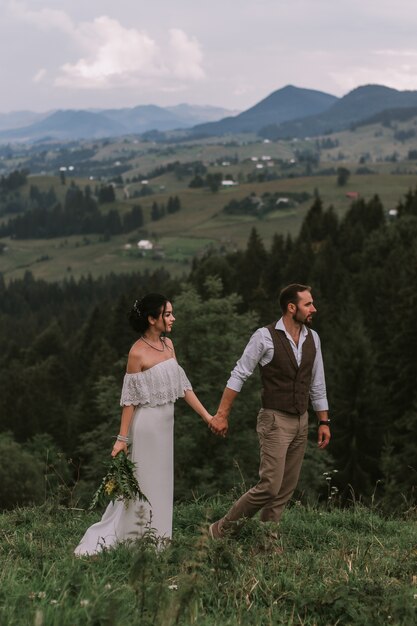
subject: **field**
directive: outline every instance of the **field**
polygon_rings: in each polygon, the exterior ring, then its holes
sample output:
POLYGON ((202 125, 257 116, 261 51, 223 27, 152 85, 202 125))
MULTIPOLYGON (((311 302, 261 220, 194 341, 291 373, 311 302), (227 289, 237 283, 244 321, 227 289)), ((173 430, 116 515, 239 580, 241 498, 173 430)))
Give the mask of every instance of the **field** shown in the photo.
POLYGON ((417 563, 415 523, 412 519, 384 519, 375 511, 357 504, 349 510, 308 508, 296 504, 287 511, 280 526, 278 540, 271 538, 267 526, 254 521, 248 522, 238 538, 213 542, 207 535, 207 522, 222 514, 228 504, 228 499, 217 497, 209 501, 197 501, 175 506, 174 541, 165 551, 155 552, 151 535, 129 548, 122 546, 95 559, 73 557, 73 550, 88 525, 97 519, 97 515, 77 509, 67 509, 47 503, 39 508, 18 509, 3 513, 0 519, 2 539, 0 551, 1 566, 0 623, 9 626, 68 626, 78 624, 100 626, 124 626, 131 624, 162 626, 197 624, 201 626, 268 626, 272 625, 301 626, 412 626, 417 616, 417 563))
MULTIPOLYGON (((417 180, 417 163, 404 160, 411 142, 395 142, 393 129, 375 125, 329 136, 337 147, 321 149, 320 160, 310 171, 300 155, 313 153, 317 148, 315 140, 264 142, 250 136, 221 141, 217 138, 169 145, 159 145, 134 139, 98 142, 93 157, 79 165, 78 169, 100 166, 100 173, 110 167, 114 177, 118 162, 126 165, 115 189, 116 201, 99 207, 103 214, 115 208, 121 217, 135 205, 141 204, 145 225, 138 231, 110 237, 96 235, 63 237, 39 240, 20 240, 4 238, 0 241, 6 248, 0 256, 0 269, 6 281, 21 277, 28 269, 37 277, 52 281, 89 274, 95 277, 103 274, 155 269, 162 266, 178 277, 188 272, 192 259, 210 249, 225 252, 244 248, 252 228, 256 228, 268 248, 275 233, 296 235, 315 195, 319 193, 325 208, 332 206, 341 218, 352 202, 345 194, 356 191, 365 201, 378 194, 386 210, 394 208, 409 189, 415 187, 417 180), (241 200, 251 195, 259 197, 266 193, 289 194, 307 192, 310 199, 289 208, 275 210, 262 218, 244 215, 226 215, 222 209, 232 199, 241 200), (190 164, 201 162, 209 174, 221 173, 222 178, 231 177, 240 184, 213 193, 207 188, 189 188, 193 174, 168 169, 152 177, 146 184, 149 195, 134 196, 143 190, 142 176, 173 163, 190 164), (151 219, 152 204, 166 205, 170 196, 179 196, 182 210, 155 221, 151 219), (156 247, 156 253, 139 254, 136 247, 137 241, 144 238, 151 240, 156 247), (340 166, 350 169, 351 174, 346 186, 338 186, 335 171, 340 166), (366 154, 365 173, 357 174, 361 157, 366 154), (389 158, 396 151, 399 162, 392 162, 389 158)), ((74 181, 82 190, 88 186, 93 189, 112 177, 77 176, 77 166, 66 174, 66 184, 62 184, 56 168, 61 154, 66 163, 71 162, 71 153, 77 154, 77 148, 65 149, 51 147, 42 157, 46 173, 30 175, 21 195, 27 198, 31 184, 44 192, 53 187, 59 201, 63 202, 69 185, 74 181)), ((24 157, 24 150, 19 160, 10 160, 9 167, 40 167, 33 155, 24 157)), ((12 216, 0 213, 0 225, 12 216)), ((93 146, 87 143, 83 146, 91 150, 93 146)))

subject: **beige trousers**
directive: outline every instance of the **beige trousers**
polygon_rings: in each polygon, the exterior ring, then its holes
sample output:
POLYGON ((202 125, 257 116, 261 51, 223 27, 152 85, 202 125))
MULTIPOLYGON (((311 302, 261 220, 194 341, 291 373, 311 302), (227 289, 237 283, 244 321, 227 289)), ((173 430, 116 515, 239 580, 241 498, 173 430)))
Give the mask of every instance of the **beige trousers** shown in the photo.
POLYGON ((260 510, 260 519, 264 522, 278 522, 286 504, 291 497, 297 485, 307 443, 308 425, 308 413, 298 416, 270 409, 260 409, 257 420, 257 430, 260 446, 260 459, 259 482, 236 501, 226 515, 220 520, 219 528, 224 531, 231 530, 236 527, 238 522, 244 518, 250 518, 260 510))

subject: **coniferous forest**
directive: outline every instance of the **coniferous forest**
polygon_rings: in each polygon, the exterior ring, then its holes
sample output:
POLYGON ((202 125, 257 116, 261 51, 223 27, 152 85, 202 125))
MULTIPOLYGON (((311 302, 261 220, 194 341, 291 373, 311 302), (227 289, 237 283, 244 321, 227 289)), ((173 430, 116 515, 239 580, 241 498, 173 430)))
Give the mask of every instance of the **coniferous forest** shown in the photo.
MULTIPOLYGON (((342 504, 358 500, 377 502, 388 512, 406 510, 415 505, 417 478, 417 324, 417 191, 409 191, 399 206, 397 217, 390 219, 377 196, 367 202, 359 199, 341 219, 316 196, 296 238, 276 235, 268 250, 254 228, 244 250, 222 255, 212 253, 194 261, 190 275, 180 280, 159 269, 153 273, 117 275, 51 283, 35 280, 30 273, 8 284, 0 277, 0 507, 44 501, 45 493, 66 502, 86 504, 100 479, 118 428, 120 391, 128 351, 135 338, 126 320, 133 300, 152 290, 164 293, 173 301, 176 320, 173 335, 177 355, 202 402, 214 413, 229 373, 254 329, 279 317, 277 296, 281 287, 293 281, 311 285, 318 313, 313 324, 322 340, 332 427, 332 440, 328 452, 320 452, 315 448, 316 422, 311 415, 311 438, 296 498, 314 501, 329 495, 323 474, 329 471, 342 504)), ((236 485, 256 481, 258 465, 255 424, 259 401, 259 382, 256 373, 244 386, 232 412, 230 434, 225 440, 216 438, 180 400, 176 408, 176 497, 180 499, 229 491, 236 485)))

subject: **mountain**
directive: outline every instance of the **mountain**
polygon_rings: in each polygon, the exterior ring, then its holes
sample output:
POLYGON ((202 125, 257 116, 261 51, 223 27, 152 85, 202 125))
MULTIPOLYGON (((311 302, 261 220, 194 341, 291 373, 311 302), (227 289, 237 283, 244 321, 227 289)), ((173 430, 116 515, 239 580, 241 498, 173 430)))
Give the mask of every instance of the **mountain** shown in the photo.
POLYGON ((19 141, 36 141, 42 139, 50 139, 67 140, 85 138, 96 138, 113 135, 123 134, 125 131, 124 127, 114 121, 108 119, 100 113, 94 113, 86 111, 64 110, 60 110, 53 113, 44 119, 29 126, 13 130, 9 130, 0 132, 0 140, 19 141))
POLYGON ((27 126, 48 116, 51 112, 45 113, 39 113, 31 111, 13 111, 15 112, 4 113, 0 113, 0 130, 4 130, 23 127, 27 126))
POLYGON ((351 125, 367 119, 388 109, 408 108, 417 106, 417 91, 400 91, 380 85, 365 85, 357 88, 338 100, 326 111, 316 115, 294 120, 261 129, 260 135, 272 139, 313 136, 348 129, 351 125))
POLYGON ((236 115, 240 112, 238 111, 232 111, 219 107, 211 106, 191 105, 183 103, 177 105, 165 108, 175 114, 178 119, 182 121, 182 127, 187 127, 202 123, 217 121, 227 116, 236 115))
POLYGON ((140 134, 149 130, 156 129, 163 131, 178 128, 181 124, 180 120, 171 112, 161 107, 154 105, 140 105, 133 108, 113 109, 101 111, 101 114, 110 120, 114 121, 123 126, 125 133, 136 133, 140 134))
POLYGON ((233 133, 256 132, 263 127, 273 124, 278 125, 286 121, 313 115, 326 111, 338 100, 335 96, 322 92, 289 85, 274 92, 254 106, 234 117, 228 117, 216 122, 194 126, 192 130, 194 134, 220 135, 233 133))
POLYGON ((0 114, 0 140, 7 141, 36 141, 44 139, 67 140, 85 138, 98 138, 118 136, 132 134, 141 134, 151 130, 168 131, 180 128, 190 128, 198 122, 220 118, 231 113, 226 108, 181 104, 176 106, 165 108, 154 105, 140 105, 132 108, 84 110, 62 110, 47 114, 36 114, 25 111, 26 115, 0 114), (11 127, 9 123, 15 120, 20 122, 11 127), (35 123, 29 123, 31 114, 35 123), (1 129, 3 119, 3 131, 1 129), (28 120, 25 125, 24 120, 28 120))

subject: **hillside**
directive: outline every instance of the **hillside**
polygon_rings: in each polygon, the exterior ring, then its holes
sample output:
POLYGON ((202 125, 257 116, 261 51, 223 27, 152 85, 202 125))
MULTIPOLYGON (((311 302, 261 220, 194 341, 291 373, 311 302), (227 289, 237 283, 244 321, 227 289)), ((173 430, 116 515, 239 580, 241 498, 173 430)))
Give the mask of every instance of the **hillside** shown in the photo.
POLYGON ((353 90, 333 104, 323 113, 283 123, 274 127, 261 130, 260 135, 272 139, 314 136, 330 133, 346 129, 352 124, 367 119, 387 109, 416 107, 417 103, 417 91, 400 91, 379 85, 366 85, 353 90))
POLYGON ((193 134, 200 135, 222 135, 227 134, 257 132, 263 127, 272 124, 280 124, 286 121, 313 115, 324 112, 337 101, 336 97, 323 92, 307 89, 303 89, 289 85, 274 92, 254 106, 234 117, 230 117, 208 124, 202 124, 195 126, 192 130, 193 134))
MULTIPOLYGON (((30 173, 27 184, 7 198, 0 197, 0 225, 21 215, 29 206, 38 207, 46 200, 29 200, 37 188, 44 196, 52 190, 58 202, 63 204, 69 188, 75 183, 82 191, 88 187, 97 199, 101 185, 114 184, 115 202, 101 204, 99 209, 104 216, 116 210, 121 221, 138 204, 143 212, 143 227, 122 234, 121 230, 105 234, 103 228, 78 234, 73 230, 69 235, 38 239, 15 239, 3 234, 1 242, 0 269, 7 281, 22 276, 29 268, 37 277, 60 281, 64 276, 77 278, 88 273, 97 276, 111 272, 151 270, 163 266, 176 276, 188 272, 194 258, 210 250, 234 251, 245 246, 252 228, 256 228, 268 247, 275 233, 296 235, 311 204, 314 193, 318 190, 325 206, 333 205, 337 215, 344 215, 352 200, 345 194, 353 191, 366 200, 378 193, 386 211, 394 208, 409 189, 415 187, 417 144, 415 109, 410 107, 384 111, 362 123, 353 123, 350 129, 308 140, 261 141, 253 135, 231 135, 226 142, 223 138, 197 139, 173 143, 156 143, 133 137, 72 141, 72 142, 7 145, 0 148, 0 174, 5 176, 17 168, 27 169, 30 173), (252 195, 260 199, 265 194, 308 194, 294 204, 261 216, 225 213, 223 208, 233 200, 240 202, 252 195), (190 187, 197 171, 203 172, 202 177, 214 176, 235 181, 236 185, 221 187, 214 193, 206 186, 190 187), (155 220, 152 216, 152 205, 164 206, 176 195, 182 207, 178 213, 161 215, 155 220), (158 245, 157 253, 138 254, 136 242, 145 237, 158 245), (350 176, 346 187, 337 186, 337 169, 342 166, 349 170, 350 176)), ((51 132, 53 119, 58 124, 75 113, 60 111, 43 121, 43 133, 51 132)), ((88 125, 92 114, 78 113, 77 123, 88 125)), ((185 105, 181 110, 184 115, 189 111, 185 105)), ((125 113, 134 116, 133 108, 125 113)), ((101 119, 98 113, 92 119, 101 119)))
POLYGON ((307 508, 295 505, 285 513, 280 528, 280 540, 274 543, 268 537, 264 527, 254 521, 247 524, 239 539, 213 543, 207 536, 207 523, 223 513, 229 502, 224 497, 176 505, 174 524, 174 541, 165 551, 154 552, 151 539, 140 541, 130 550, 123 546, 96 559, 76 558, 71 553, 85 530, 98 516, 76 508, 67 509, 47 503, 42 507, 19 509, 1 514, 0 525, 3 540, 0 554, 2 593, 0 623, 5 625, 42 624, 49 626, 71 626, 78 624, 121 626, 139 623, 143 626, 188 626, 195 623, 201 626, 258 626, 262 624, 321 626, 339 625, 362 626, 410 626, 416 621, 416 565, 414 520, 399 519, 384 520, 376 511, 356 505, 349 510, 307 508), (283 554, 274 553, 274 547, 283 547, 283 554))
MULTIPOLYGON (((145 224, 141 230, 105 238, 99 234, 77 235, 44 239, 0 239, 6 249, 0 256, 0 270, 7 281, 23 276, 27 269, 37 277, 57 281, 70 276, 76 278, 88 274, 95 277, 113 272, 153 270, 162 266, 175 275, 188 273, 194 257, 202 254, 209 249, 232 251, 245 246, 252 228, 255 227, 269 248, 275 233, 296 235, 311 204, 315 189, 319 190, 325 206, 333 205, 337 215, 342 216, 352 203, 345 193, 352 189, 368 200, 377 192, 387 210, 396 206, 401 197, 415 184, 415 174, 408 173, 391 175, 381 167, 380 174, 351 175, 347 189, 336 185, 336 173, 320 176, 301 176, 261 182, 243 183, 234 188, 221 190, 215 194, 205 189, 188 189, 189 177, 180 184, 172 174, 163 174, 150 184, 156 191, 151 195, 129 200, 123 199, 123 186, 117 189, 118 202, 104 205, 101 210, 105 213, 116 208, 122 216, 136 204, 140 204, 144 212, 145 224), (240 200, 253 194, 260 197, 265 193, 285 195, 289 193, 299 194, 307 191, 309 199, 288 208, 282 208, 260 219, 255 216, 226 215, 221 210, 231 199, 240 200), (166 204, 170 195, 177 195, 181 203, 181 210, 156 221, 151 220, 152 204, 166 204), (162 253, 137 253, 136 242, 142 238, 148 238, 157 243, 162 253)), ((29 194, 30 184, 46 190, 53 187, 63 200, 66 187, 61 185, 57 177, 31 177, 24 193, 29 194)), ((88 180, 74 179, 82 187, 88 184, 88 180)), ((245 164, 248 173, 253 172, 253 165, 245 164)))

